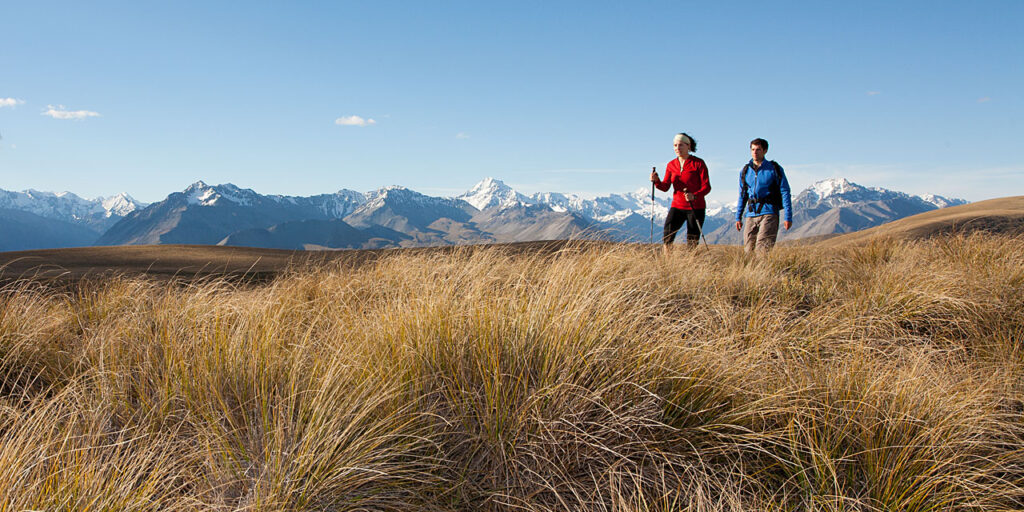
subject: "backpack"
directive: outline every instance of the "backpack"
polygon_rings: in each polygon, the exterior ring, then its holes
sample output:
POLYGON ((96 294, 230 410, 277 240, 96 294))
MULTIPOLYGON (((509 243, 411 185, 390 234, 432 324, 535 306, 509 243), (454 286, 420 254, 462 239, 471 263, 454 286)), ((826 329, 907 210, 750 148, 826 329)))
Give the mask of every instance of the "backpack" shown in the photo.
POLYGON ((773 164, 773 172, 775 179, 774 185, 767 196, 762 198, 751 198, 747 195, 748 187, 745 177, 747 172, 750 168, 750 163, 745 164, 740 174, 740 181, 742 188, 742 196, 747 197, 747 207, 748 211, 759 214, 765 204, 771 204, 776 207, 776 211, 781 212, 782 208, 781 181, 780 175, 783 171, 781 166, 774 160, 769 162, 773 164))

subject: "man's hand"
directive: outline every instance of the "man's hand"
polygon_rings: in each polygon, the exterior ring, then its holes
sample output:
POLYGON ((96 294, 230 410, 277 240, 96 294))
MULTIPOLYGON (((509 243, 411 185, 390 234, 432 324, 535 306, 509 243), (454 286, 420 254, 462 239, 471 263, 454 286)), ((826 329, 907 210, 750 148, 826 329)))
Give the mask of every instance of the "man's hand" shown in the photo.
POLYGON ((784 221, 784 227, 787 231, 791 228, 792 224, 792 222, 790 221, 784 221))
POLYGON ((652 171, 651 175, 650 180, 652 183, 656 183, 660 182, 657 172, 653 171, 652 171))
POLYGON ((736 220, 735 225, 737 231, 741 231, 742 229, 742 223, 741 221, 737 221, 736 220))

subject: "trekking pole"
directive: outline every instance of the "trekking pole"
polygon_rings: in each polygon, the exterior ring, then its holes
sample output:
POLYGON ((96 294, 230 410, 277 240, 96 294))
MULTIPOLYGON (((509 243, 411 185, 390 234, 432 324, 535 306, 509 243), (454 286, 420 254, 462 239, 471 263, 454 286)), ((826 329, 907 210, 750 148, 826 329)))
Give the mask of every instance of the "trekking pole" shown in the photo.
POLYGON ((701 239, 703 239, 707 252, 710 253, 710 249, 705 237, 703 233, 701 223, 697 222, 696 215, 692 209, 687 211, 688 218, 687 221, 688 223, 692 223, 696 225, 700 234, 701 239))
MULTIPOLYGON (((651 229, 650 242, 653 246, 654 221, 655 211, 655 184, 652 180, 651 185, 651 229)), ((656 172, 656 167, 652 167, 652 172, 656 172)))

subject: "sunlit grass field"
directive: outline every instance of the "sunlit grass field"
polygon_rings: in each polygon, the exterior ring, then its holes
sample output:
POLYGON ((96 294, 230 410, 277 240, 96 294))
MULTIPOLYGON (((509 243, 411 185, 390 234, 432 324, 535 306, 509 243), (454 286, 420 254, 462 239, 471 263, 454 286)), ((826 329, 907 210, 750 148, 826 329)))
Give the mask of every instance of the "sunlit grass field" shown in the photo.
POLYGON ((55 289, 25 280, 0 289, 0 511, 241 510, 607 511, 1024 510, 1024 237, 973 235, 909 242, 884 241, 848 248, 778 247, 769 257, 750 261, 735 247, 677 251, 667 258, 651 247, 581 245, 553 254, 510 254, 499 249, 469 248, 451 253, 398 255, 363 264, 297 268, 266 285, 243 285, 214 280, 181 285, 126 278, 55 289))

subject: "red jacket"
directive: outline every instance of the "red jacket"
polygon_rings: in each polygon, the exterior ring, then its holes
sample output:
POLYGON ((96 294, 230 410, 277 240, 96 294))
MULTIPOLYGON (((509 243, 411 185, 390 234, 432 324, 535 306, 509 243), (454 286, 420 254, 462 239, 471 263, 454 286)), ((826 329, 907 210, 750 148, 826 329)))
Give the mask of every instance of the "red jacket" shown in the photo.
POLYGON ((668 191, 670 185, 675 188, 671 207, 686 210, 707 208, 704 197, 711 191, 708 169, 704 161, 698 157, 690 155, 686 160, 681 171, 678 158, 672 160, 667 164, 663 180, 654 184, 660 191, 668 191), (695 196, 693 203, 686 201, 684 191, 688 191, 695 196))

